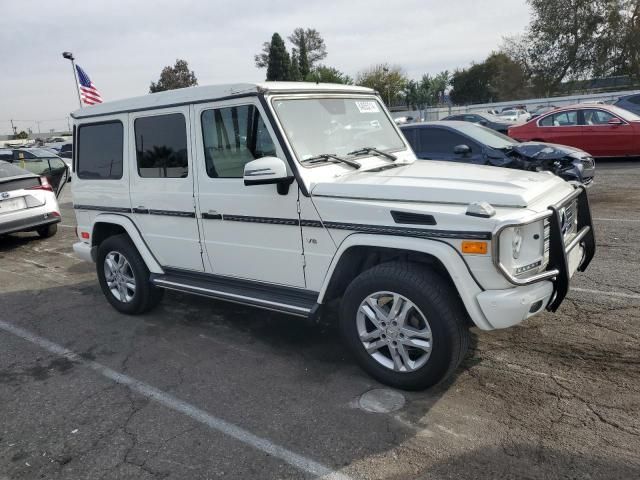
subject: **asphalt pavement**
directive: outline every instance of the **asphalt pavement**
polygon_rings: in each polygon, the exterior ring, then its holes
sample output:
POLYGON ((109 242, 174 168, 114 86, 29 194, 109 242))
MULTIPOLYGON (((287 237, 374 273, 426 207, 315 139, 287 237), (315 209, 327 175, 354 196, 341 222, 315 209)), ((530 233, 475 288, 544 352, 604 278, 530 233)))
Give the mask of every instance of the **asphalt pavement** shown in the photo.
POLYGON ((495 479, 586 479, 640 479, 640 161, 601 161, 590 194, 599 248, 590 270, 575 277, 570 294, 558 312, 541 314, 514 328, 491 332, 474 331, 473 347, 453 379, 426 392, 390 392, 361 371, 351 359, 333 327, 308 327, 297 318, 168 291, 160 307, 145 315, 132 317, 119 314, 104 300, 95 275, 95 266, 76 259, 72 253, 75 220, 68 186, 60 199, 63 218, 57 236, 43 241, 34 234, 18 234, 0 238, 0 479, 305 479, 495 479), (374 413, 362 397, 381 401, 374 413), (384 399, 400 399, 389 412, 384 399))

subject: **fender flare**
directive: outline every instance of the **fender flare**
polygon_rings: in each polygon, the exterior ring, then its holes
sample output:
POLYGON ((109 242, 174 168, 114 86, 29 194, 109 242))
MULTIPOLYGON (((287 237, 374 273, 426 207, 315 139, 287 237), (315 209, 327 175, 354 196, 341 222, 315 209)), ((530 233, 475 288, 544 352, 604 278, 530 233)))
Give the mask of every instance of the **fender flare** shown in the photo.
POLYGON ((328 269, 319 293, 318 303, 322 303, 335 270, 346 251, 353 247, 380 247, 411 251, 428 254, 439 260, 448 272, 471 319, 475 325, 484 330, 492 330, 493 328, 484 315, 477 300, 477 295, 483 291, 476 282, 469 272, 467 265, 453 246, 445 241, 416 238, 369 234, 352 234, 341 243, 332 260, 328 269))
POLYGON ((120 225, 127 233, 137 249, 145 263, 151 273, 163 274, 165 272, 152 253, 134 222, 128 216, 110 213, 104 213, 96 216, 93 222, 92 229, 92 239, 96 226, 101 223, 120 225))

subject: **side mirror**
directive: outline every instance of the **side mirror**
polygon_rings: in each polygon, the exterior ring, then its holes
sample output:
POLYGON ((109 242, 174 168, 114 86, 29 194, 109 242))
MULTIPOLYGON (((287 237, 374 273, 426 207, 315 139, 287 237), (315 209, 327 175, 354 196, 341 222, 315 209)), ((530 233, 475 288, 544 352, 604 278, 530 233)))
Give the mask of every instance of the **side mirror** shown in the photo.
POLYGON ((617 117, 612 117, 608 122, 609 125, 620 125, 623 123, 622 120, 617 117))
POLYGON ((272 184, 276 184, 278 188, 278 194, 285 195, 288 193, 289 187, 293 181, 294 177, 288 175, 286 165, 284 161, 276 157, 264 157, 245 164, 243 177, 245 186, 272 184))
POLYGON ((462 144, 454 147, 454 154, 463 155, 469 154, 471 152, 471 148, 468 145, 462 144))
POLYGON ((486 120, 482 120, 478 122, 479 124, 480 125, 485 126, 487 125, 487 121, 486 120))

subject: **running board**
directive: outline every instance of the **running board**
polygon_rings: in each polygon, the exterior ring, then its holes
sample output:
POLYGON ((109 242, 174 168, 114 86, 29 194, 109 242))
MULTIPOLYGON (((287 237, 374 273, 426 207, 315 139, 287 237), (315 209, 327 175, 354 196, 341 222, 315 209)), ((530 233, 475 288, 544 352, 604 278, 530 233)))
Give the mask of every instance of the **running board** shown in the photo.
POLYGON ((151 274, 150 281, 158 287, 195 294, 212 298, 261 308, 307 318, 311 316, 317 309, 318 292, 302 289, 245 280, 197 272, 191 272, 165 268, 165 274, 151 274))

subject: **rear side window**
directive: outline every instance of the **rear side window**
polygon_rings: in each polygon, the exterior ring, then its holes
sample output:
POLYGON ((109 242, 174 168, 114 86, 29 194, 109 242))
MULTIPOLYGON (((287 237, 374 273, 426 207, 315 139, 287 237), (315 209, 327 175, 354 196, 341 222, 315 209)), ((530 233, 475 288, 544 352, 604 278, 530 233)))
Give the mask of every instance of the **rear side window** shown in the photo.
POLYGON ((214 178, 242 178, 245 164, 257 158, 276 155, 275 145, 259 112, 254 105, 244 105, 211 110, 205 110, 202 114, 201 119, 206 167, 208 176, 214 178))
POLYGON ((140 177, 147 178, 186 178, 188 174, 187 138, 185 118, 181 113, 171 114, 137 118, 134 124, 136 143, 137 166, 140 177))
POLYGON ((77 174, 80 179, 122 179, 123 165, 123 124, 119 121, 94 124, 86 124, 79 127, 78 134, 77 174))

